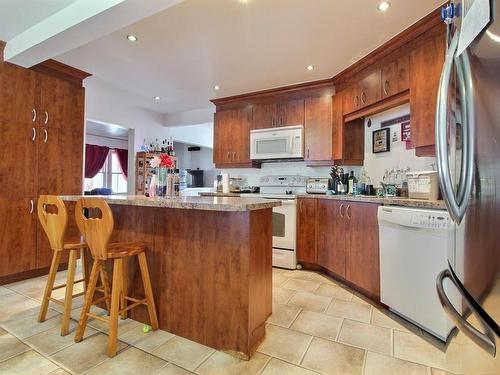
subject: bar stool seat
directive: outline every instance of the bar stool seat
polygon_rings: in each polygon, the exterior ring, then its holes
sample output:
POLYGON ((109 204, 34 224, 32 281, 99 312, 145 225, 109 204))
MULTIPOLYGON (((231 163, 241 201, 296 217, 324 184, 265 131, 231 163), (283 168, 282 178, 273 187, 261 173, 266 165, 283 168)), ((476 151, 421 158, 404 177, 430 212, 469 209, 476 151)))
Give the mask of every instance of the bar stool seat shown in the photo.
POLYGON ((158 322, 149 273, 145 252, 147 248, 146 244, 138 242, 123 242, 109 243, 114 226, 113 216, 110 207, 102 198, 82 198, 77 202, 75 210, 76 222, 88 245, 94 259, 84 303, 75 337, 75 343, 83 339, 88 317, 109 323, 108 352, 108 357, 116 356, 117 345, 118 315, 125 319, 127 311, 140 305, 147 306, 151 326, 153 330, 158 329, 158 322), (90 313, 90 307, 103 299, 94 300, 97 278, 106 268, 105 262, 109 260, 113 262, 112 288, 111 295, 104 296, 106 300, 110 299, 110 311, 109 318, 90 313), (145 296, 141 299, 133 298, 126 295, 127 289, 123 263, 125 259, 137 255, 145 296))
MULTIPOLYGON (((62 200, 56 196, 43 195, 38 198, 37 209, 38 217, 42 227, 47 236, 51 247, 53 251, 53 255, 46 285, 38 318, 39 323, 45 321, 50 301, 63 306, 63 314, 61 328, 61 335, 64 336, 68 334, 71 314, 72 299, 85 294, 84 292, 73 294, 74 284, 83 282, 85 291, 85 278, 75 280, 76 266, 79 251, 82 258, 84 258, 84 253, 87 248, 87 243, 80 241, 78 242, 64 243, 67 225, 67 210, 62 200), (60 262, 63 253, 69 253, 67 275, 65 284, 54 285, 60 262), (64 300, 62 301, 52 297, 52 291, 66 287, 64 300)), ((107 278, 101 278, 102 286, 97 289, 103 292, 105 288, 109 289, 109 285, 107 285, 107 278)))

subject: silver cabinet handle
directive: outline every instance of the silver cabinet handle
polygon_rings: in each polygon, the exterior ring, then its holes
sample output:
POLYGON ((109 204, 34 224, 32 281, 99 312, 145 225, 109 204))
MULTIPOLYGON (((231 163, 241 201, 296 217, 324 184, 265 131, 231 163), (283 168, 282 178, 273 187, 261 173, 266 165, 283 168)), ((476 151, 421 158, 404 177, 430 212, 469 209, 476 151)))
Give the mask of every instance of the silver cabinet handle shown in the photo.
POLYGON ((30 200, 30 207, 29 214, 32 214, 34 210, 34 201, 32 200, 30 200))
POLYGON ((233 151, 233 160, 237 159, 236 158, 236 153, 237 152, 233 151))
POLYGON ((390 85, 388 80, 387 79, 384 83, 384 86, 383 90, 385 95, 388 95, 389 93, 389 91, 390 85))
POLYGON ((494 357, 496 353, 496 347, 494 335, 491 328, 484 320, 475 307, 471 300, 472 297, 463 289, 449 270, 444 270, 437 277, 436 285, 438 297, 444 310, 447 315, 466 336, 484 350, 494 357), (462 317, 456 310, 446 294, 443 283, 446 278, 450 279, 454 286, 458 289, 464 300, 481 325, 485 332, 485 333, 479 331, 462 317))
POLYGON ((34 126, 32 129, 32 136, 31 140, 34 142, 36 139, 36 129, 34 126))
POLYGON ((45 125, 48 124, 49 119, 49 115, 47 111, 45 111, 45 118, 44 123, 45 125))
POLYGON ((35 108, 33 108, 32 111, 32 122, 35 122, 37 117, 37 113, 35 108))
POLYGON ((354 106, 357 108, 359 105, 359 97, 357 94, 354 98, 354 106))
POLYGON ((366 98, 367 100, 366 95, 366 94, 363 90, 361 97, 361 100, 364 105, 366 102, 366 98))
POLYGON ((339 208, 339 210, 341 218, 344 218, 343 210, 344 204, 342 203, 339 208))
POLYGON ((458 46, 459 32, 454 35, 447 52, 439 84, 436 111, 435 131, 437 167, 442 193, 451 217, 459 225, 464 216, 472 190, 474 145, 474 105, 472 99, 473 90, 468 51, 463 52, 460 57, 456 58, 455 54, 458 46), (463 137, 462 164, 459 182, 458 193, 455 195, 448 157, 447 129, 448 115, 448 92, 453 66, 456 61, 458 84, 463 110, 462 123, 463 137))
POLYGON ((350 209, 351 208, 350 204, 349 204, 346 209, 346 215, 349 220, 351 219, 351 216, 349 215, 350 209))
POLYGON ((44 143, 47 143, 48 139, 48 133, 47 129, 44 129, 44 136, 45 134, 44 139, 44 143))

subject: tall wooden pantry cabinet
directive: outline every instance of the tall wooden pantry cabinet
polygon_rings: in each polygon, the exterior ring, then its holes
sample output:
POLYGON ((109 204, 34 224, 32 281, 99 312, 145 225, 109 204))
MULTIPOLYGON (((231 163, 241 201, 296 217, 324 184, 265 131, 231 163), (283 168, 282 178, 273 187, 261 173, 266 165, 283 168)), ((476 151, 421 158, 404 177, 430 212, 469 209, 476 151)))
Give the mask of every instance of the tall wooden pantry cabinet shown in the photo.
MULTIPOLYGON (((42 194, 81 194, 83 173, 84 91, 82 80, 90 75, 52 60, 48 60, 29 69, 0 61, 0 284, 47 273, 52 253, 44 232, 38 222, 36 209, 38 196, 42 194)), ((77 227, 73 224, 68 227, 68 236, 78 237, 77 227)), ((70 211, 69 218, 74 217, 70 211)))

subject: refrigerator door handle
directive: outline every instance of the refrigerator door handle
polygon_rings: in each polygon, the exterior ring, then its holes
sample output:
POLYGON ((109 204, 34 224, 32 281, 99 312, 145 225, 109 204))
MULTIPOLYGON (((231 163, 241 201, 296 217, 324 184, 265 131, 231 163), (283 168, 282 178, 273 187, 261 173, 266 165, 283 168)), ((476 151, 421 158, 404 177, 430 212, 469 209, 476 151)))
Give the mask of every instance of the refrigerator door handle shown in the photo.
POLYGON ((438 275, 436 283, 437 293, 442 306, 447 315, 466 336, 484 350, 494 357, 496 353, 496 345, 493 331, 484 321, 473 305, 470 301, 468 296, 463 293, 461 288, 458 284, 449 270, 444 270, 438 275), (458 313, 448 298, 445 292, 443 283, 446 278, 450 279, 451 281, 461 294, 464 300, 485 331, 484 333, 478 330, 463 318, 461 314, 458 313))
POLYGON ((458 192, 459 218, 459 222, 462 220, 466 212, 472 191, 474 171, 474 155, 475 151, 474 147, 475 137, 475 111, 473 95, 474 95, 470 60, 469 49, 462 53, 457 61, 458 81, 461 100, 464 105, 462 131, 463 136, 462 149, 463 154, 462 161, 458 192))
POLYGON ((455 59, 455 54, 458 46, 459 36, 458 31, 454 36, 447 52, 439 84, 436 111, 436 121, 435 125, 437 166, 442 193, 452 220, 459 224, 464 217, 472 187, 474 147, 474 134, 473 130, 474 110, 472 96, 472 81, 468 51, 455 59), (462 118, 463 140, 462 166, 460 170, 460 176, 457 196, 454 190, 448 155, 447 128, 448 116, 448 92, 454 63, 456 63, 460 96, 462 102, 463 114, 462 118))

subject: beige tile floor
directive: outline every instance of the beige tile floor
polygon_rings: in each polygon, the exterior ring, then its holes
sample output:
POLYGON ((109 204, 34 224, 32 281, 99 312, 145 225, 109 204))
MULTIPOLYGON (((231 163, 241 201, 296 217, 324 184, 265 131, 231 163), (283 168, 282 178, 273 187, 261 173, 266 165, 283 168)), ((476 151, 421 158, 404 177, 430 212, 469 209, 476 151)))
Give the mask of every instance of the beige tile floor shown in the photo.
MULTIPOLYGON (((82 303, 82 297, 75 299, 72 314, 71 334, 62 338, 59 334, 61 307, 51 304, 46 323, 37 323, 37 315, 46 280, 44 276, 0 287, 0 374, 133 374, 182 375, 195 373, 201 375, 249 374, 278 375, 284 374, 297 375, 339 374, 352 375, 438 375, 461 372, 460 345, 451 344, 446 349, 416 327, 369 303, 344 286, 324 276, 313 272, 273 269, 273 313, 268 321, 266 338, 250 361, 242 361, 224 353, 163 331, 144 333, 142 324, 129 319, 119 323, 119 354, 110 360, 106 355, 107 329, 99 322, 90 320, 83 342, 74 344, 73 336, 82 303)), ((65 272, 59 272, 57 282, 64 282, 65 272)), ((64 289, 58 291, 57 297, 63 298, 64 289)), ((105 314, 103 310, 95 308, 95 312, 105 314)))

